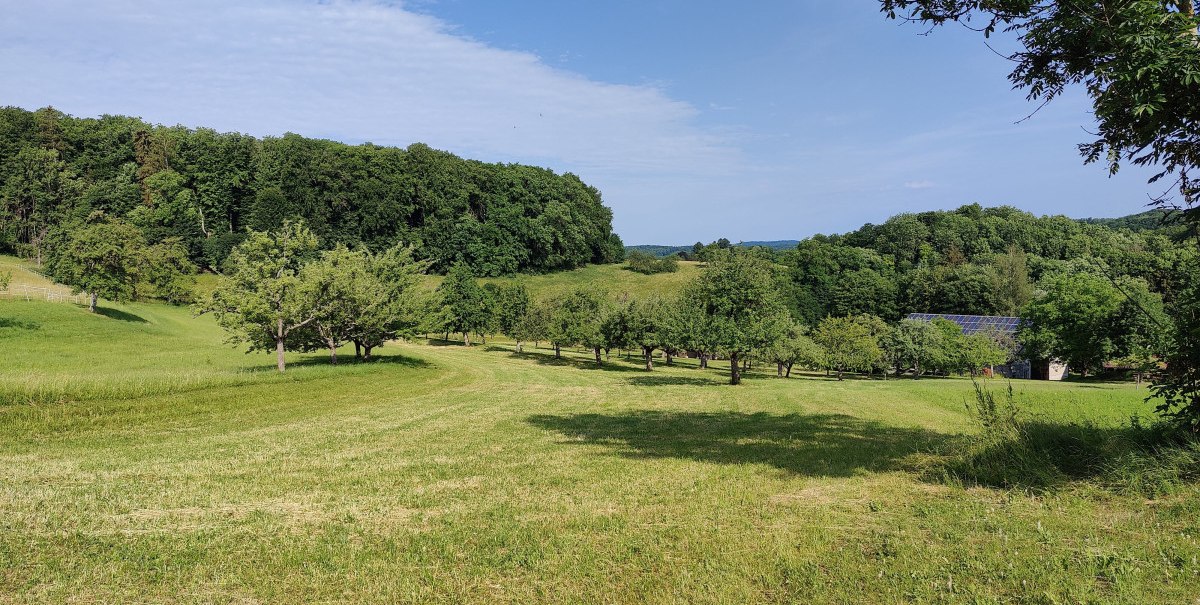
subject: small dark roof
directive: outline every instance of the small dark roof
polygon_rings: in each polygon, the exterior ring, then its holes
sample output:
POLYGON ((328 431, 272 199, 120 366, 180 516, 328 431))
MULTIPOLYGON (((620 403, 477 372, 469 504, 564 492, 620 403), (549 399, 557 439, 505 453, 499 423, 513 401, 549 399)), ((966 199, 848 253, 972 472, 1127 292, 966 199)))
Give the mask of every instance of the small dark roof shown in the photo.
POLYGON ((1017 317, 990 316, 945 314, 913 313, 908 315, 906 319, 929 321, 939 318, 951 321, 960 325, 963 329, 964 334, 971 334, 986 330, 998 331, 1006 333, 1015 333, 1021 325, 1022 320, 1017 317))

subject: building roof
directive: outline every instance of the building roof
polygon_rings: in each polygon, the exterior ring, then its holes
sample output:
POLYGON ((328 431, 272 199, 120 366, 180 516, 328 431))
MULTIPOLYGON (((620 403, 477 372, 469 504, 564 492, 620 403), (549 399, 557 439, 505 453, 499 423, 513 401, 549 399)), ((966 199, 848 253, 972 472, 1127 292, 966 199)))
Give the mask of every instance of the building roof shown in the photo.
POLYGON ((963 329, 964 334, 972 334, 982 331, 998 331, 1006 333, 1016 333, 1022 322, 1020 317, 989 316, 944 314, 913 313, 908 315, 906 319, 929 321, 939 318, 951 321, 960 325, 963 329))

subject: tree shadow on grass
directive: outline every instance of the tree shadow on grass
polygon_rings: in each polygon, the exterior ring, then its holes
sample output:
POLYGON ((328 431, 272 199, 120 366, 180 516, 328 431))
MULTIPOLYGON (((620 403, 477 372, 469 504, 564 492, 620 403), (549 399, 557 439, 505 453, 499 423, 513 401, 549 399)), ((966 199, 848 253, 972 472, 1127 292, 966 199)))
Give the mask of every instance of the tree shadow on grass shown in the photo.
POLYGON ((33 331, 41 328, 41 324, 35 321, 4 317, 0 317, 0 329, 8 328, 33 331))
MULTIPOLYGON (((462 339, 457 339, 427 338, 426 340, 428 346, 439 347, 464 347, 466 346, 462 339)), ((473 346, 479 344, 473 342, 473 346)))
POLYGON ((606 359, 602 356, 603 362, 598 367, 593 357, 580 357, 574 354, 573 350, 563 349, 563 357, 555 357, 552 350, 533 349, 526 347, 520 354, 511 348, 495 345, 488 345, 485 350, 491 352, 507 352, 518 358, 531 360, 541 365, 564 367, 573 367, 586 370, 617 372, 646 372, 640 359, 625 360, 619 357, 610 356, 606 359))
POLYGON ((139 323, 149 323, 147 320, 135 314, 111 308, 97 306, 95 313, 110 318, 128 322, 139 323))
MULTIPOLYGON (((295 368, 321 366, 334 367, 352 367, 362 365, 395 365, 408 368, 425 368, 434 367, 431 363, 423 359, 406 356, 402 354, 377 354, 368 360, 355 358, 352 353, 348 355, 339 354, 337 365, 331 364, 328 356, 312 355, 299 359, 287 361, 287 368, 295 368)), ((253 367, 253 371, 262 371, 275 370, 277 366, 273 363, 253 367)))
POLYGON ((631 385, 645 387, 674 386, 702 386, 709 387, 729 383, 728 375, 723 373, 720 377, 707 374, 696 376, 656 375, 649 373, 644 373, 644 375, 628 377, 627 382, 631 385))
POLYGON ((637 459, 672 458, 724 464, 766 464, 790 473, 812 476, 844 477, 866 472, 878 472, 899 469, 905 456, 938 447, 948 436, 921 429, 895 427, 843 415, 819 414, 814 415, 725 412, 704 413, 640 410, 617 414, 534 415, 526 419, 531 425, 563 435, 565 443, 607 447, 615 455, 637 459))

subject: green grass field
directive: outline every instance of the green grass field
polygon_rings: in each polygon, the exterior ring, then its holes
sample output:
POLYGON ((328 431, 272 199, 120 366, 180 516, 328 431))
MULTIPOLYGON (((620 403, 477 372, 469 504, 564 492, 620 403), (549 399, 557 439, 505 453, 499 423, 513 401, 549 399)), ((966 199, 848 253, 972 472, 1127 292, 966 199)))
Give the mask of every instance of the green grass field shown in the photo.
POLYGON ((1 291, 0 297, 7 298, 17 298, 44 299, 47 292, 53 296, 62 297, 71 297, 70 288, 54 282, 37 272, 32 263, 8 255, 0 255, 0 274, 10 274, 11 278, 7 291, 1 291))
MULTIPOLYGON (((0 596, 2 603, 55 602, 292 603, 296 602, 539 603, 1195 603, 1200 590, 1200 489, 1190 484, 1158 497, 1111 489, 1085 476, 1035 490, 960 485, 939 472, 950 453, 976 437, 964 404, 973 394, 966 379, 834 382, 816 374, 785 380, 754 371, 742 387, 728 387, 719 367, 703 372, 686 362, 644 373, 636 359, 595 368, 581 352, 558 362, 544 349, 517 356, 505 344, 475 347, 388 344, 377 363, 327 366, 322 355, 292 355, 287 375, 272 373, 272 358, 229 347, 213 321, 180 308, 149 304, 109 305, 95 316, 74 305, 0 300, 0 596)), ((1115 431, 1150 409, 1143 391, 1124 384, 1015 383, 1020 404, 1049 423, 1087 420, 1094 431, 1115 431)), ((569 275, 539 278, 548 289, 577 280, 569 275)))
POLYGON ((668 297, 680 293, 688 281, 695 277, 701 269, 700 263, 681 261, 677 272, 646 275, 628 270, 624 264, 612 265, 590 265, 576 270, 540 275, 522 275, 509 278, 496 278, 483 281, 502 282, 518 281, 525 284, 534 298, 551 298, 577 287, 598 288, 610 296, 625 294, 668 297))
MULTIPOLYGON (((702 265, 696 262, 680 261, 678 272, 646 275, 628 270, 625 264, 589 265, 575 270, 544 274, 524 274, 508 277, 481 279, 485 283, 523 283, 535 299, 549 299, 577 288, 597 288, 607 296, 616 297, 624 294, 667 297, 679 294, 687 283, 699 273, 702 265)), ((426 277, 424 283, 430 290, 441 284, 442 276, 432 275, 426 277)))

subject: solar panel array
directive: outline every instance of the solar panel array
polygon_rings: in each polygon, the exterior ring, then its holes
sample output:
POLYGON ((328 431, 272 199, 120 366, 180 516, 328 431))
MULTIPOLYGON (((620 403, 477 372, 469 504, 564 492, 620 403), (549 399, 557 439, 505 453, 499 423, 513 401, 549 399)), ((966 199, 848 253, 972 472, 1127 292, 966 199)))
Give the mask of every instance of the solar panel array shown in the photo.
POLYGON ((952 321, 962 326, 964 334, 972 334, 982 331, 997 331, 1007 333, 1015 333, 1021 325, 1022 320, 1017 317, 942 314, 917 313, 908 314, 907 319, 930 321, 936 318, 952 321))

